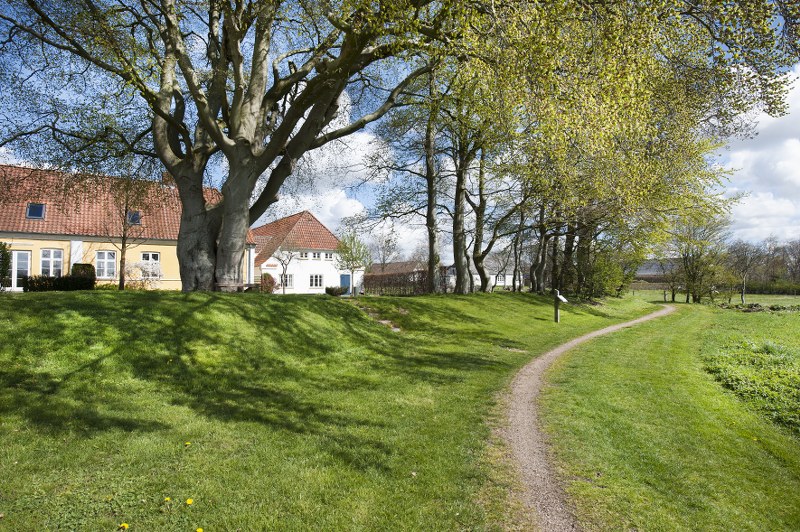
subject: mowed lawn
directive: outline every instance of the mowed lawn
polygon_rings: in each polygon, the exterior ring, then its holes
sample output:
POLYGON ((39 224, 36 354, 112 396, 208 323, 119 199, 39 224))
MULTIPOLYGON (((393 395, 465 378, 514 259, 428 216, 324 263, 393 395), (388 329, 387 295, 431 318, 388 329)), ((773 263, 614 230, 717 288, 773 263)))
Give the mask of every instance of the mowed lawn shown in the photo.
POLYGON ((514 294, 358 300, 373 309, 371 316, 347 300, 324 297, 285 297, 254 294, 185 294, 157 292, 89 292, 77 293, 0 294, 0 515, 0 528, 11 530, 114 530, 124 522, 133 530, 333 530, 433 530, 491 528, 501 522, 504 504, 486 503, 485 493, 504 494, 503 486, 492 491, 493 474, 486 456, 494 398, 520 366, 539 353, 579 334, 652 311, 655 306, 640 300, 614 300, 603 306, 562 307, 562 324, 553 324, 551 299, 514 294), (400 332, 376 321, 390 319, 400 332))
POLYGON ((800 530, 800 350, 800 312, 748 313, 695 305, 679 305, 676 314, 593 341, 571 352, 549 371, 549 385, 542 399, 543 413, 557 459, 583 527, 588 530, 800 530))

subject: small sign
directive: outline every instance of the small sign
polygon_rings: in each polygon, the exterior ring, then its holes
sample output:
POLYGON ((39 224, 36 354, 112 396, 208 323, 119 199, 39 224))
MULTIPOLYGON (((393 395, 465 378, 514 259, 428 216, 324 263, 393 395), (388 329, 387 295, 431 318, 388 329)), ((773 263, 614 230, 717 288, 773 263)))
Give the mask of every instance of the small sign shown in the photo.
POLYGON ((559 302, 567 303, 568 301, 565 297, 559 294, 558 293, 557 298, 561 301, 559 302))
POLYGON ((273 269, 278 267, 278 264, 274 263, 267 263, 266 262, 265 267, 269 269, 273 269))

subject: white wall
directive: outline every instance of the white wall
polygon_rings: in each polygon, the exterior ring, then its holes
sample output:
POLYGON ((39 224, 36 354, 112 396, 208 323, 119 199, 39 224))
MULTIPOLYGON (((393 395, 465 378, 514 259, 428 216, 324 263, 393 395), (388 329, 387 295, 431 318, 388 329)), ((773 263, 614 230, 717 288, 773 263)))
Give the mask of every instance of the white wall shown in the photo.
MULTIPOLYGON (((340 286, 340 274, 350 275, 350 271, 339 271, 336 266, 336 254, 333 252, 333 259, 325 259, 325 251, 320 251, 320 259, 314 259, 312 254, 317 251, 307 250, 308 258, 304 259, 295 256, 287 268, 287 275, 292 275, 293 287, 285 289, 287 294, 325 294, 325 287, 340 286), (322 287, 314 288, 310 286, 311 275, 319 275, 323 276, 322 287)), ((283 271, 281 265, 275 258, 272 257, 260 266, 260 271, 271 275, 278 281, 283 271)), ((361 288, 363 281, 363 271, 355 272, 355 287, 361 288)), ((275 293, 283 293, 283 289, 278 289, 275 293)))

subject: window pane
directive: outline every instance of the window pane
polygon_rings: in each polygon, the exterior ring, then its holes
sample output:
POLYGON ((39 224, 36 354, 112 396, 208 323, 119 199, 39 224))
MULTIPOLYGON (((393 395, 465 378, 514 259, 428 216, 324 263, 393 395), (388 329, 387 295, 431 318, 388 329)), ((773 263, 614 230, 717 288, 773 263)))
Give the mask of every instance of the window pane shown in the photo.
POLYGON ((46 249, 44 250, 42 250, 42 259, 49 259, 51 255, 51 251, 46 249))
POLYGON ((26 216, 29 218, 33 218, 40 219, 44 218, 44 204, 40 203, 29 203, 27 206, 26 216))

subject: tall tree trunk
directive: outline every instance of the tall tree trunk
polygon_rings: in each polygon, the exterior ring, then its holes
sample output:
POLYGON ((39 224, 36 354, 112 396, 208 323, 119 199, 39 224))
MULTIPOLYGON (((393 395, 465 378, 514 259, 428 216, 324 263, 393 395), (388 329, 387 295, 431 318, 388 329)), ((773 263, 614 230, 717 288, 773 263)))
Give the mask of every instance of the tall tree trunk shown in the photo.
POLYGON ((466 189, 467 157, 459 152, 456 162, 456 170, 455 199, 453 215, 453 242, 454 264, 456 272, 456 281, 454 290, 455 294, 467 294, 470 287, 470 279, 467 261, 467 250, 465 228, 466 189))
POLYGON ((559 285, 559 291, 564 292, 574 289, 575 270, 575 266, 573 261, 575 248, 576 230, 576 224, 573 222, 567 225, 567 229, 564 244, 563 260, 561 278, 559 285))
POLYGON ((583 221, 579 221, 576 228, 577 238, 576 261, 576 283, 575 292, 582 296, 587 295, 591 298, 591 294, 587 294, 587 277, 590 271, 591 245, 593 238, 594 229, 591 225, 583 221))
POLYGON ((558 234, 554 234, 552 240, 551 263, 551 291, 557 290, 560 282, 559 256, 560 246, 559 247, 560 237, 558 234))
POLYGON ((478 177, 478 202, 470 201, 475 217, 475 232, 473 244, 472 260, 480 279, 480 285, 479 290, 487 293, 490 279, 483 263, 488 252, 483 252, 483 246, 485 217, 487 202, 485 191, 485 153, 481 151, 480 163, 478 177))
MULTIPOLYGON (((429 111, 424 142, 426 190, 427 194, 426 221, 427 241, 428 245, 427 278, 427 293, 437 293, 441 291, 441 276, 438 237, 437 222, 437 185, 438 177, 435 158, 436 112, 435 108, 429 111)), ((435 81, 434 74, 432 71, 429 76, 429 92, 432 100, 435 92, 435 81)))

